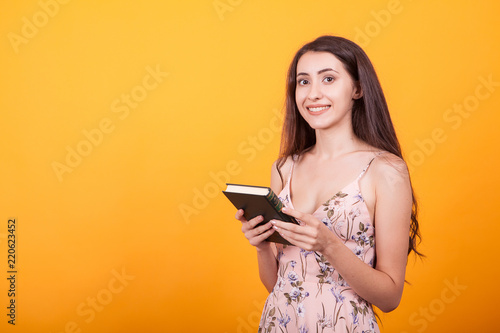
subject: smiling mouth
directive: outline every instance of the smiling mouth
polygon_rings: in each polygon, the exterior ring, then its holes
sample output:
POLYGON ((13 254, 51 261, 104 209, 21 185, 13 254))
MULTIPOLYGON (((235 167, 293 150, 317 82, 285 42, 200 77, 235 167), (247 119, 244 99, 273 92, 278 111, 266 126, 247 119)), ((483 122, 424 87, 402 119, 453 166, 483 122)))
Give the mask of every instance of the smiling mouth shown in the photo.
POLYGON ((327 106, 313 107, 307 107, 307 109, 311 112, 320 112, 325 110, 329 108, 331 106, 329 105, 325 105, 327 106))

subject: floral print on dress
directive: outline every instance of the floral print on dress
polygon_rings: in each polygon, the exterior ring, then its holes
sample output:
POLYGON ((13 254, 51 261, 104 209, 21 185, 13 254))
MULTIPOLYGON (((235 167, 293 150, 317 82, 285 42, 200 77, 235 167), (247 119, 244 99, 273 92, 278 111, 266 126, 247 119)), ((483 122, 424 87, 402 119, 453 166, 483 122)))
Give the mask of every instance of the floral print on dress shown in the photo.
MULTIPOLYGON (((278 276, 276 284, 267 299, 258 330, 263 333, 280 332, 319 332, 326 333, 333 332, 366 333, 379 331, 375 316, 371 304, 357 295, 343 278, 320 252, 302 250, 295 246, 276 244, 278 265, 278 276)), ((313 215, 325 224, 359 259, 372 267, 375 255, 375 229, 359 187, 359 180, 367 169, 369 164, 356 180, 336 193, 316 210, 313 215)), ((294 207, 290 195, 290 181, 293 170, 293 165, 284 188, 278 196, 285 206, 294 207)))

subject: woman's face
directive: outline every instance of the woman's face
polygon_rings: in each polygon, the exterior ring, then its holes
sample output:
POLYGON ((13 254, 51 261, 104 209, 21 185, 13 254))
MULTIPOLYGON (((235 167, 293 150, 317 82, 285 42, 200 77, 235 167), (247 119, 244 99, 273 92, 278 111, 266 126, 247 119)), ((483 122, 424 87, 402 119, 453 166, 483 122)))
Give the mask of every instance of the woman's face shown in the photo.
POLYGON ((296 89, 295 97, 297 106, 302 116, 313 129, 327 129, 345 124, 346 122, 351 123, 351 113, 354 100, 361 97, 361 91, 345 69, 341 61, 332 54, 328 52, 306 52, 299 60, 297 66, 296 89))

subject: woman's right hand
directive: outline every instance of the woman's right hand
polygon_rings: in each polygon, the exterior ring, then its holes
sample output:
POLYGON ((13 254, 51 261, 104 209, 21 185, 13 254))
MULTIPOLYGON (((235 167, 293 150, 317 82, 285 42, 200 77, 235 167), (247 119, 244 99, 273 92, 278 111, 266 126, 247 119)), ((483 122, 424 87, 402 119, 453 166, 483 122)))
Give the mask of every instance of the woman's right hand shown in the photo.
POLYGON ((270 242, 264 241, 275 232, 275 230, 272 226, 271 222, 261 225, 257 227, 256 226, 263 221, 263 217, 259 216, 247 221, 243 215, 244 213, 243 209, 239 209, 234 217, 242 223, 242 227, 241 229, 247 239, 248 239, 249 243, 257 248, 257 250, 262 250, 269 249, 271 244, 270 242))

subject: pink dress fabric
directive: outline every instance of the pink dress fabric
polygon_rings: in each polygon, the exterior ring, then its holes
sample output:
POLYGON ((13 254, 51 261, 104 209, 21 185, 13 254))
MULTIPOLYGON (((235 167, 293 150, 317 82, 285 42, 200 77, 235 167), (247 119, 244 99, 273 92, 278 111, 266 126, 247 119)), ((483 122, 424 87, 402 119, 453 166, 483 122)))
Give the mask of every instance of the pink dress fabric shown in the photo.
MULTIPOLYGON (((329 332, 380 332, 378 327, 371 304, 356 294, 342 277, 330 264, 322 254, 312 251, 306 251, 298 247, 276 244, 278 252, 278 277, 277 282, 267 299, 262 315, 258 332, 298 332, 302 333, 329 332)), ((374 234, 375 230, 365 202, 360 191, 359 182, 371 164, 373 158, 357 178, 333 196, 312 214, 325 224, 357 257, 368 265, 373 266, 375 253, 374 234)), ((296 158, 294 158, 289 177, 279 196, 284 205, 293 208, 290 198, 290 183, 296 158)))

